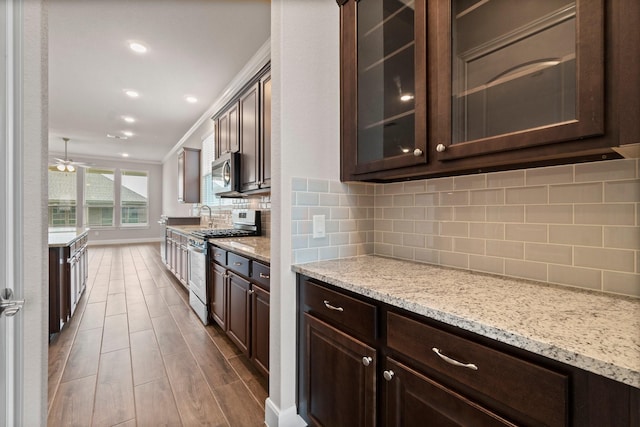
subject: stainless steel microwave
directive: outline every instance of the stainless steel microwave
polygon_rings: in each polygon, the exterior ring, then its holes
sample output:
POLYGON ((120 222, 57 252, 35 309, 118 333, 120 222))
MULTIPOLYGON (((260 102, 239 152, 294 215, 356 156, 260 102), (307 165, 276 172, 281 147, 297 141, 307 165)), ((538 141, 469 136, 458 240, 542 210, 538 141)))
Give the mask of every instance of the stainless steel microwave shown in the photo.
POLYGON ((212 176, 212 189, 214 194, 219 197, 244 197, 240 190, 240 168, 241 154, 236 152, 228 152, 220 155, 220 157, 213 161, 211 166, 212 176))

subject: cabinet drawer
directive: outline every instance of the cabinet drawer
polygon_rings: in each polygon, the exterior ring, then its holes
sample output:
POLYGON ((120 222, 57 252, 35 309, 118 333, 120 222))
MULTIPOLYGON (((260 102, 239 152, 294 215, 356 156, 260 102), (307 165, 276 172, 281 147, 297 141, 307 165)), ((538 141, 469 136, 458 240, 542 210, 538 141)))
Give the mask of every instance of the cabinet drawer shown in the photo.
POLYGON ((364 338, 374 340, 376 336, 376 327, 377 307, 373 305, 348 296, 321 286, 309 281, 305 281, 304 299, 303 302, 308 307, 308 311, 314 312, 318 314, 322 317, 333 321, 338 325, 362 335, 364 338))
POLYGON ((228 252, 227 259, 227 264, 228 268, 246 277, 249 277, 249 267, 250 261, 249 259, 231 252, 228 252))
POLYGON ((390 312, 387 316, 387 343, 389 347, 452 379, 508 406, 528 417, 549 426, 565 426, 567 422, 568 380, 567 376, 530 363, 526 361, 400 315, 390 312), (454 360, 466 366, 456 366, 454 360), (436 349, 441 355, 436 354, 436 349))
POLYGON ((253 261, 252 264, 252 275, 251 277, 254 282, 258 284, 263 288, 268 291, 270 290, 270 267, 260 263, 253 261))
POLYGON ((211 259, 219 264, 224 265, 226 266, 227 262, 227 252, 224 250, 214 246, 210 246, 211 254, 211 259))

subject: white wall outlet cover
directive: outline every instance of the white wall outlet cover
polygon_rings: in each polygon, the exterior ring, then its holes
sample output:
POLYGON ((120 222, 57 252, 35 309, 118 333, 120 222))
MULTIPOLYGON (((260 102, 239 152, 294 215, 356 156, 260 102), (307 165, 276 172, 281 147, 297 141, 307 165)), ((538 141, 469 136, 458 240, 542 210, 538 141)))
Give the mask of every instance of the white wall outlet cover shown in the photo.
POLYGON ((322 238, 326 236, 325 227, 325 215, 313 215, 313 238, 322 238))

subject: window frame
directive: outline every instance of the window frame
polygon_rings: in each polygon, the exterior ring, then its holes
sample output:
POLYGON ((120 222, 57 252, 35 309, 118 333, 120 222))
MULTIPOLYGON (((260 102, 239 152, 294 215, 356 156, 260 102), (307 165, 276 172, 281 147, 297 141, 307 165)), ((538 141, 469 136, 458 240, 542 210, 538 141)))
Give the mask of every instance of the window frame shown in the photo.
POLYGON ((127 229, 136 228, 148 228, 150 215, 149 192, 150 187, 149 182, 149 170, 123 169, 118 169, 119 180, 118 185, 119 190, 117 203, 119 215, 119 227, 127 229), (124 187, 123 182, 123 178, 128 173, 144 174, 146 181, 146 204, 145 202, 146 220, 144 223, 140 222, 136 223, 123 223, 123 209, 128 206, 124 203, 123 204, 122 191, 124 187))

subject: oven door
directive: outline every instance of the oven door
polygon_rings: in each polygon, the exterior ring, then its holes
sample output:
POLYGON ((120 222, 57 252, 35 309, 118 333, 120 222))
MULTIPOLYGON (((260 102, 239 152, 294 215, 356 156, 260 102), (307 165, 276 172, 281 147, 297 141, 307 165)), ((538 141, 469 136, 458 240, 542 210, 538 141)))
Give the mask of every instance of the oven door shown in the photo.
POLYGON ((208 319, 206 275, 206 243, 204 243, 205 248, 200 247, 189 244, 189 254, 188 258, 189 272, 189 299, 190 305, 204 324, 208 324, 208 319))

